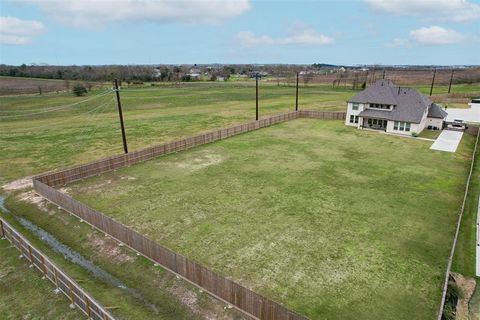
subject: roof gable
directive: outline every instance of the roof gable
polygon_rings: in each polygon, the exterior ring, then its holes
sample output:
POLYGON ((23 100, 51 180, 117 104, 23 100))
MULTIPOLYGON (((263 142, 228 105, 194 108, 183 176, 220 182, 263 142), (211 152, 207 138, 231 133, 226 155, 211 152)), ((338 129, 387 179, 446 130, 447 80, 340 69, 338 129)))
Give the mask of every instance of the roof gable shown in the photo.
POLYGON ((447 112, 438 105, 434 103, 432 103, 429 109, 429 111, 427 117, 433 118, 437 118, 444 119, 448 114, 447 112))

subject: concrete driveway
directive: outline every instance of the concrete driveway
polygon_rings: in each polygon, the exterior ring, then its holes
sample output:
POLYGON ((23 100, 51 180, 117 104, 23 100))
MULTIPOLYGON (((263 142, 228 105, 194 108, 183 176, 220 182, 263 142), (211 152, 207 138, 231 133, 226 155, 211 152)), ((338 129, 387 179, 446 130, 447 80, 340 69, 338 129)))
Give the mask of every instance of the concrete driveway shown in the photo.
POLYGON ((436 140, 435 141, 430 148, 430 149, 450 152, 456 152, 456 150, 460 142, 463 135, 463 132, 447 130, 443 130, 436 140))
POLYGON ((467 109, 449 108, 445 111, 448 113, 447 120, 448 121, 452 121, 455 119, 462 119, 466 122, 480 122, 480 104, 472 104, 472 106, 471 107, 467 109))

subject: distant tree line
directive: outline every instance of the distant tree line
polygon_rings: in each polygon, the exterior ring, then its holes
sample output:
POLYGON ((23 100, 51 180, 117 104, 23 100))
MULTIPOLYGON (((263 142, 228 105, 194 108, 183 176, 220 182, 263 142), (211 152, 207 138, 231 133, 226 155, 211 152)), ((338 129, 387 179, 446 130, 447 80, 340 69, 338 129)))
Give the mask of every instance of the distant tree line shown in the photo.
MULTIPOLYGON (((70 81, 87 83, 98 81, 110 81, 118 79, 129 84, 140 84, 144 82, 169 82, 210 81, 229 80, 232 76, 243 77, 267 76, 278 84, 283 83, 290 86, 295 84, 295 74, 299 71, 301 79, 305 86, 312 82, 330 83, 334 86, 350 86, 354 89, 363 89, 367 85, 382 77, 382 71, 386 70, 387 78, 398 82, 429 83, 434 66, 401 67, 385 66, 352 67, 316 63, 309 65, 268 64, 264 65, 244 64, 237 64, 225 65, 221 64, 165 65, 139 65, 63 66, 44 65, 36 64, 15 66, 2 64, 0 70, 0 76, 26 77, 65 80, 68 91, 70 81)), ((455 70, 454 83, 475 83, 480 81, 480 68, 461 68, 455 70)), ((437 75, 436 82, 448 83, 451 68, 445 66, 437 75)))

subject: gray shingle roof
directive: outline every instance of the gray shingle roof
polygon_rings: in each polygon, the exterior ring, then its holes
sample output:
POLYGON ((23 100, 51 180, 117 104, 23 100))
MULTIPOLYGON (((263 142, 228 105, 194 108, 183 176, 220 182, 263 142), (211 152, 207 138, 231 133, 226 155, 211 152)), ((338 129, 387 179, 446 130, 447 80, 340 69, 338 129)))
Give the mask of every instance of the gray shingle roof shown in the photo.
POLYGON ((396 87, 390 80, 379 80, 373 85, 348 100, 348 102, 386 104, 395 106, 392 111, 386 110, 378 110, 368 109, 360 112, 359 116, 364 117, 371 117, 395 121, 403 121, 415 123, 420 123, 426 111, 432 103, 429 98, 423 95, 414 88, 410 88, 396 87))
POLYGON ((448 114, 447 112, 438 105, 434 103, 433 102, 429 109, 428 115, 427 116, 431 118, 437 118, 444 119, 448 114))

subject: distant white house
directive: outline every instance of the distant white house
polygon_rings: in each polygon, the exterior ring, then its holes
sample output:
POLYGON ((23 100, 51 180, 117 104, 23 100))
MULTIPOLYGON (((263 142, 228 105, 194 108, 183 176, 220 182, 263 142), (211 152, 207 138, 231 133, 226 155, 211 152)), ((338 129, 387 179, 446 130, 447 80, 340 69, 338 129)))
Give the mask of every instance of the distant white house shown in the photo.
POLYGON ((445 120, 447 116, 447 112, 418 91, 416 89, 396 86, 390 80, 379 80, 374 84, 356 95, 347 101, 347 108, 346 125, 353 126, 360 128, 366 128, 382 130, 391 133, 403 134, 420 133, 426 128, 436 130, 442 129, 445 120))

